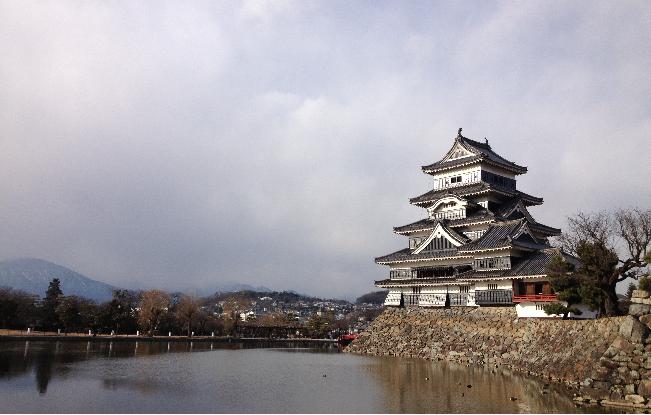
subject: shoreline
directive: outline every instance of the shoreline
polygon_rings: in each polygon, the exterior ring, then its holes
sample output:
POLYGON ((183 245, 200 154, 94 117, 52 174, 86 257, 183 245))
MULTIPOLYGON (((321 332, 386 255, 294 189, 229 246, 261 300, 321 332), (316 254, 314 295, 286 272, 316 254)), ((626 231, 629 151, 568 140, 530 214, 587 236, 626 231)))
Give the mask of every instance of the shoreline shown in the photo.
POLYGON ((139 341, 164 343, 168 342, 187 343, 197 342, 210 343, 247 343, 262 342, 285 343, 310 343, 337 344, 337 339, 291 338, 275 338, 253 337, 231 337, 195 336, 191 337, 183 336, 160 336, 112 335, 96 335, 70 334, 28 334, 0 334, 0 341, 30 340, 37 341, 90 341, 105 342, 110 341, 130 342, 139 341))

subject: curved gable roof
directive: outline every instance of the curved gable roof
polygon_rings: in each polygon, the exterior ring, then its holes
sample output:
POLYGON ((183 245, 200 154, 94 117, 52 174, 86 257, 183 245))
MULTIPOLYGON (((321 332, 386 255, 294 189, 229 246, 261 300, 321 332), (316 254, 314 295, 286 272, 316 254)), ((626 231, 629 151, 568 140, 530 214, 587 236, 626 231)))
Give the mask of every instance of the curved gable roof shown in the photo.
POLYGON ((516 174, 523 174, 527 172, 527 167, 519 165, 506 159, 494 152, 488 142, 483 143, 470 139, 459 134, 456 138, 452 147, 441 160, 426 166, 422 166, 422 170, 426 173, 430 174, 458 167, 482 162, 486 162, 509 170, 516 174), (458 158, 452 158, 452 156, 459 148, 467 151, 470 155, 458 158))

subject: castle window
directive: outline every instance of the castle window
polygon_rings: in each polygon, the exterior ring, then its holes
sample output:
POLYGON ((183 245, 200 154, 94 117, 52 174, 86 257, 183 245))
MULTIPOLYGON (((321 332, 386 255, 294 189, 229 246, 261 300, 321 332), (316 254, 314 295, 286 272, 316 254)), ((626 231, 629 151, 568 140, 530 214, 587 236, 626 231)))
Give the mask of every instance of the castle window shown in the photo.
POLYGON ((485 230, 477 230, 479 231, 474 231, 464 232, 465 235, 469 238, 473 240, 475 240, 481 237, 487 231, 485 230))
POLYGON ((455 176, 450 178, 450 183, 454 184, 463 182, 462 181, 462 176, 458 175, 460 176, 455 176))
POLYGON ((497 284, 493 284, 489 283, 488 285, 488 289, 491 290, 497 290, 498 286, 497 284))
POLYGON ((511 266, 510 257, 506 256, 504 257, 498 257, 477 259, 474 261, 474 265, 475 269, 481 270, 502 269, 509 269, 511 266))
POLYGON ((408 269, 393 269, 395 270, 390 270, 390 279, 401 279, 410 278, 413 274, 412 270, 408 269))

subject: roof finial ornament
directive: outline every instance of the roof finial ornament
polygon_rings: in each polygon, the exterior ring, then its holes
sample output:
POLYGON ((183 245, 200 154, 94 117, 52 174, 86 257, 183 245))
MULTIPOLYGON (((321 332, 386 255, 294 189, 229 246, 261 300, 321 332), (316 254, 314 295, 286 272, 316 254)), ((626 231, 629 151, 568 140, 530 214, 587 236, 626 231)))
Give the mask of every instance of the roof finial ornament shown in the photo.
POLYGON ((459 128, 458 131, 458 137, 462 137, 461 132, 462 132, 462 128, 459 128))
POLYGON ((488 144, 488 141, 486 137, 484 137, 485 143, 486 144, 488 144))

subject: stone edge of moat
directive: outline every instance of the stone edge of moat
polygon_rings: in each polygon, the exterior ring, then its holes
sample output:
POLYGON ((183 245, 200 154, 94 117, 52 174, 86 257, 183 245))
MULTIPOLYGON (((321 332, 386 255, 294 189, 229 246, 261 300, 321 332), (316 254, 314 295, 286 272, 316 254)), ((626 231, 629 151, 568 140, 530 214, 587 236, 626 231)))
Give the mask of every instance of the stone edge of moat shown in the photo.
POLYGON ((591 320, 519 319, 511 307, 480 308, 412 309, 387 308, 345 351, 352 353, 381 356, 386 355, 417 358, 496 367, 500 366, 541 379, 566 384, 575 391, 575 402, 642 410, 651 409, 651 338, 648 334, 651 323, 651 297, 648 292, 637 290, 633 294, 629 316, 591 320))

